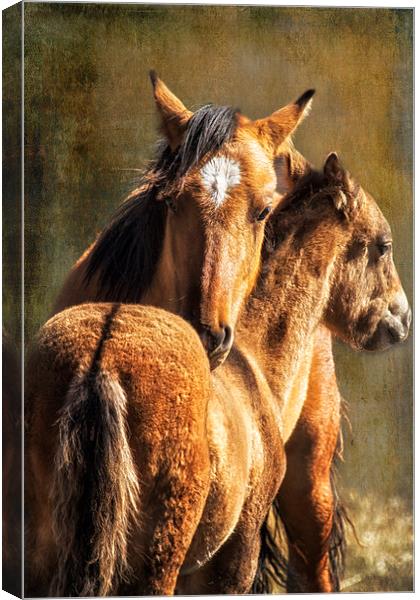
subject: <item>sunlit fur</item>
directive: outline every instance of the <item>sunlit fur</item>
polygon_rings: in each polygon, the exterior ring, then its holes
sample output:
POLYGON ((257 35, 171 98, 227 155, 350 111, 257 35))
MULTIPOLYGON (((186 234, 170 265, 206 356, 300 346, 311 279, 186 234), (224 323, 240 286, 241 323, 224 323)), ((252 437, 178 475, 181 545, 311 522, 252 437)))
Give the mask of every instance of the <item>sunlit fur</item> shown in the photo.
POLYGON ((234 332, 240 310, 256 281, 264 232, 264 221, 257 218, 267 206, 274 208, 283 198, 291 183, 277 167, 278 161, 290 154, 290 136, 304 117, 313 90, 265 119, 252 121, 232 108, 207 105, 192 114, 156 75, 151 73, 155 100, 165 138, 158 157, 146 173, 141 184, 119 208, 109 224, 76 263, 69 274, 55 304, 54 313, 72 305, 88 301, 110 301, 137 302, 159 306, 183 316, 200 332, 213 366, 221 363, 229 351, 234 336, 224 336, 224 331, 234 332))
MULTIPOLYGON (((53 574, 59 570, 59 543, 54 535, 55 497, 64 497, 56 473, 64 450, 59 440, 64 405, 69 416, 79 401, 71 392, 74 380, 101 376, 115 384, 94 389, 103 395, 89 421, 89 427, 78 429, 78 448, 89 448, 98 431, 104 434, 115 418, 110 411, 123 391, 126 414, 125 431, 115 443, 129 444, 132 460, 127 461, 127 470, 136 474, 138 517, 126 504, 128 569, 118 575, 117 564, 123 564, 121 554, 108 555, 109 565, 102 563, 95 552, 95 534, 88 538, 84 557, 98 578, 88 588, 106 594, 245 593, 250 590, 259 564, 260 532, 271 504, 276 500, 290 537, 292 567, 303 576, 302 585, 307 591, 329 591, 334 586, 327 568, 334 517, 329 463, 337 446, 339 408, 331 412, 325 390, 320 388, 319 405, 315 396, 307 397, 307 378, 311 371, 315 341, 329 353, 328 338, 322 338, 320 327, 331 328, 351 345, 365 309, 379 300, 388 305, 396 293, 403 294, 394 267, 384 268, 382 262, 371 263, 349 256, 349 249, 364 231, 375 238, 388 225, 371 198, 356 186, 342 187, 341 176, 346 174, 334 157, 328 159, 324 173, 310 173, 299 182, 285 210, 277 210, 270 219, 260 279, 240 319, 235 344, 225 364, 212 373, 196 332, 181 319, 157 308, 135 305, 85 304, 58 314, 41 329, 30 357, 27 387, 27 439, 28 533, 30 544, 26 560, 31 573, 27 594, 47 593, 53 574), (357 307, 335 301, 338 290, 352 294, 369 267, 373 270, 357 307), (314 490, 315 504, 308 503, 305 475, 299 456, 308 445, 316 464, 303 464, 314 490), (295 506, 288 494, 299 482, 305 487, 295 506), (310 547, 305 543, 305 529, 312 531, 310 547), (107 573, 116 574, 104 587, 107 573), (323 440, 319 435, 320 423, 324 429, 323 440), (347 205, 341 203, 343 189, 347 205)), ((82 521, 97 532, 95 510, 101 510, 101 494, 93 488, 91 476, 66 482, 67 498, 72 501, 71 485, 96 502, 79 503, 82 521)), ((118 483, 106 455, 98 454, 96 468, 113 498, 121 486, 127 489, 131 476, 122 472, 118 483)), ((72 539, 73 522, 60 521, 61 539, 72 539)), ((86 589, 80 584, 78 590, 64 586, 53 591, 63 596, 86 589)), ((88 449, 85 460, 92 464, 88 449)), ((376 325, 383 318, 377 312, 376 325)))

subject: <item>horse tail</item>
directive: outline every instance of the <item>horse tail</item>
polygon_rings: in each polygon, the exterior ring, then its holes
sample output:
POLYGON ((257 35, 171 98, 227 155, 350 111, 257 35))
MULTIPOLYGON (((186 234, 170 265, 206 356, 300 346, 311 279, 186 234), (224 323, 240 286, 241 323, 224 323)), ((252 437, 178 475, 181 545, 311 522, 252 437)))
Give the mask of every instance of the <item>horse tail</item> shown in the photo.
POLYGON ((71 384, 57 421, 59 440, 55 459, 52 489, 53 515, 53 530, 57 546, 58 562, 56 572, 50 591, 53 596, 101 596, 109 594, 119 581, 126 579, 130 571, 127 558, 128 537, 138 510, 137 506, 139 487, 136 471, 127 436, 126 423, 127 400, 124 392, 118 381, 98 369, 85 375, 75 377, 71 384))

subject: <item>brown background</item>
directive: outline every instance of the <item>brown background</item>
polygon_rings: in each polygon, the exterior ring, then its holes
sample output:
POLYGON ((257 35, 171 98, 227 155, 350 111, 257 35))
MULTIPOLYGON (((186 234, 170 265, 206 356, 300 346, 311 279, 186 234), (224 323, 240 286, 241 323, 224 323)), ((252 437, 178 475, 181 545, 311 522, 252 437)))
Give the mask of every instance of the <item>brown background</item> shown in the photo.
MULTIPOLYGON (((48 316, 53 301, 70 266, 105 223, 118 202, 133 185, 138 173, 153 151, 156 121, 147 71, 153 66, 190 109, 207 102, 239 106, 250 118, 264 116, 314 86, 317 92, 312 113, 295 137, 297 148, 319 167, 328 152, 335 149, 366 189, 376 198, 394 230, 396 264, 408 295, 412 300, 412 10, 377 9, 353 9, 57 4, 26 4, 25 9, 25 161, 26 334, 29 339, 48 316)), ((348 404, 353 431, 346 430, 346 462, 340 467, 341 485, 366 547, 359 548, 350 537, 350 554, 345 590, 396 590, 412 588, 411 506, 412 494, 412 337, 404 345, 381 354, 359 356, 339 344, 336 351, 340 387, 348 404)))

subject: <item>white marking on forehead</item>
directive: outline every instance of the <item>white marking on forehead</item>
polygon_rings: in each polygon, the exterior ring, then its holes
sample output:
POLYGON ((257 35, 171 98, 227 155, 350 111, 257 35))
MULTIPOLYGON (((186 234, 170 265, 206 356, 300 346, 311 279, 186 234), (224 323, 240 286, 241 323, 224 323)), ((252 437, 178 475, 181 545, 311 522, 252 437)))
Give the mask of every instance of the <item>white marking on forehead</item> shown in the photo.
POLYGON ((213 158, 204 165, 201 170, 201 174, 204 185, 209 192, 217 208, 224 202, 227 191, 240 182, 240 168, 238 162, 226 157, 221 156, 213 158))

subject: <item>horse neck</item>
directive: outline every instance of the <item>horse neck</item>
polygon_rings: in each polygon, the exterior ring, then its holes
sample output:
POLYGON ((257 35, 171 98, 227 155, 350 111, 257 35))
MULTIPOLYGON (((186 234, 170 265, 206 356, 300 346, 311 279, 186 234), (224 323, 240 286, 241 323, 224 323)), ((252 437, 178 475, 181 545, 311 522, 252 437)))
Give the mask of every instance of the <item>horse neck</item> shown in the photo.
POLYGON ((237 340, 255 354, 271 391, 283 407, 291 392, 296 376, 306 363, 310 364, 313 342, 317 327, 321 324, 330 293, 330 283, 336 252, 336 242, 326 226, 318 228, 317 237, 323 241, 322 257, 319 254, 317 240, 312 236, 311 243, 304 242, 297 247, 295 237, 291 234, 266 260, 261 280, 242 316, 239 326, 237 340))
POLYGON ((170 229, 168 225, 167 217, 166 221, 164 238, 160 256, 158 260, 153 278, 148 288, 141 298, 141 304, 148 304, 168 310, 172 312, 179 313, 180 293, 178 289, 176 275, 177 271, 173 256, 170 229))

